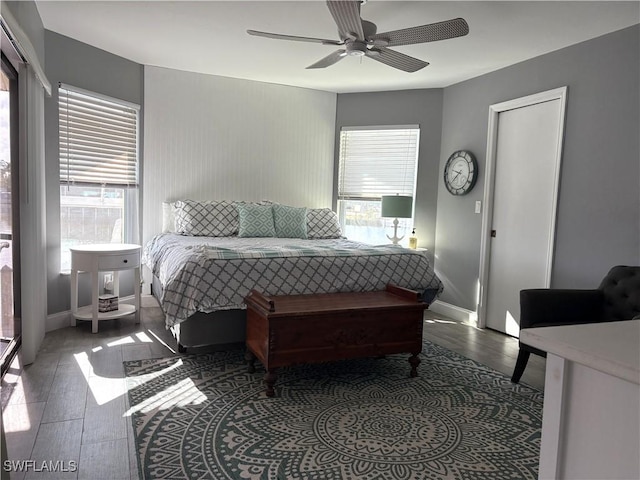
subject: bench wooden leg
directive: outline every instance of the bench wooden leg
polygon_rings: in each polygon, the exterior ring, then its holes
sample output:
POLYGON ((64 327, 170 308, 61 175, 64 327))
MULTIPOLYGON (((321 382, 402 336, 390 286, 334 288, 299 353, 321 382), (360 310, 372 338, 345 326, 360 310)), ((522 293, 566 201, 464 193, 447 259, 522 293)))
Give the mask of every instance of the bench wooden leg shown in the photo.
POLYGON ((277 376, 274 369, 272 369, 267 371, 264 377, 264 381, 266 385, 266 397, 273 397, 275 394, 274 387, 275 381, 276 383, 277 376))
POLYGON ((418 354, 413 354, 409 357, 408 361, 411 366, 410 377, 418 377, 417 368, 421 362, 420 357, 419 359, 418 354))
POLYGON ((251 373, 255 373, 255 362, 256 358, 254 354, 250 351, 248 349, 245 353, 245 360, 247 361, 248 365, 248 373, 253 374, 251 373))

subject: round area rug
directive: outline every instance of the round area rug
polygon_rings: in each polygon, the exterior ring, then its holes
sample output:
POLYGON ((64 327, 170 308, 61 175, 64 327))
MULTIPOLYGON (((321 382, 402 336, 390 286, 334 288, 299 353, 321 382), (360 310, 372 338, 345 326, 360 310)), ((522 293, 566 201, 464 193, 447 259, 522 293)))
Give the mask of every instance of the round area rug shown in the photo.
POLYGON ((537 479, 543 394, 525 385, 513 385, 506 376, 436 345, 425 342, 418 378, 409 378, 408 355, 395 355, 380 359, 363 359, 279 369, 275 398, 265 397, 261 371, 249 375, 241 351, 130 362, 125 363, 141 471, 145 478, 357 480, 480 479, 537 479))

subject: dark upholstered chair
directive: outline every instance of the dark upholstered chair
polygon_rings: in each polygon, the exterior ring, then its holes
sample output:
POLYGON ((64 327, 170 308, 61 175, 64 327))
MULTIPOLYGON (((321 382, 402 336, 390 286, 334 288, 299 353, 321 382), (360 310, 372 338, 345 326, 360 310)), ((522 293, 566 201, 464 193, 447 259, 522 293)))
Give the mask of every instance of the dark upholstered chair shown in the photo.
MULTIPOLYGON (((640 266, 617 266, 612 268, 597 289, 589 290, 561 289, 528 289, 520 291, 520 329, 565 325, 581 324, 628 320, 640 317, 640 266)), ((519 353, 511 381, 518 383, 524 371, 531 352, 546 357, 546 352, 519 342, 519 353)))

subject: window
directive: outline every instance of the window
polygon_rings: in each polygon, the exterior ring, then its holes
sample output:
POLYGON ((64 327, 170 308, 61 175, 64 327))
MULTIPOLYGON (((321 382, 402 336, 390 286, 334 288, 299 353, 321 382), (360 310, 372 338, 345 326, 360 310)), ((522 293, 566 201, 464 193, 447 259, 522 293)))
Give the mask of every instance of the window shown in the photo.
POLYGON ((138 140, 139 106, 115 99, 61 84, 59 88, 59 148, 60 170, 61 246, 61 268, 64 272, 70 269, 70 247, 82 244, 136 242, 138 238, 138 140))
MULTIPOLYGON (((392 235, 392 219, 381 219, 381 196, 398 194, 415 197, 415 190, 418 156, 419 126, 407 126, 363 127, 343 127, 340 136, 339 170, 338 181, 338 212, 344 235, 350 239, 373 244, 389 244, 388 234, 392 235)), ((399 220, 398 236, 406 235, 401 244, 408 244, 408 234, 413 225, 413 218, 399 220)))

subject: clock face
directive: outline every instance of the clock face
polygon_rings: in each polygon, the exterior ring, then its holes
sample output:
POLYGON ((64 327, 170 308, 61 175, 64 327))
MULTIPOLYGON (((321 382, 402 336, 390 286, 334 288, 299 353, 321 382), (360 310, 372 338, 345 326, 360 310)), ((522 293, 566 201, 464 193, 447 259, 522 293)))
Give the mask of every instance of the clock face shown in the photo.
POLYGON ((447 161, 444 174, 444 183, 450 193, 456 195, 461 195, 465 194, 471 190, 475 184, 477 177, 477 163, 473 155, 467 151, 457 151, 452 154, 447 161))

